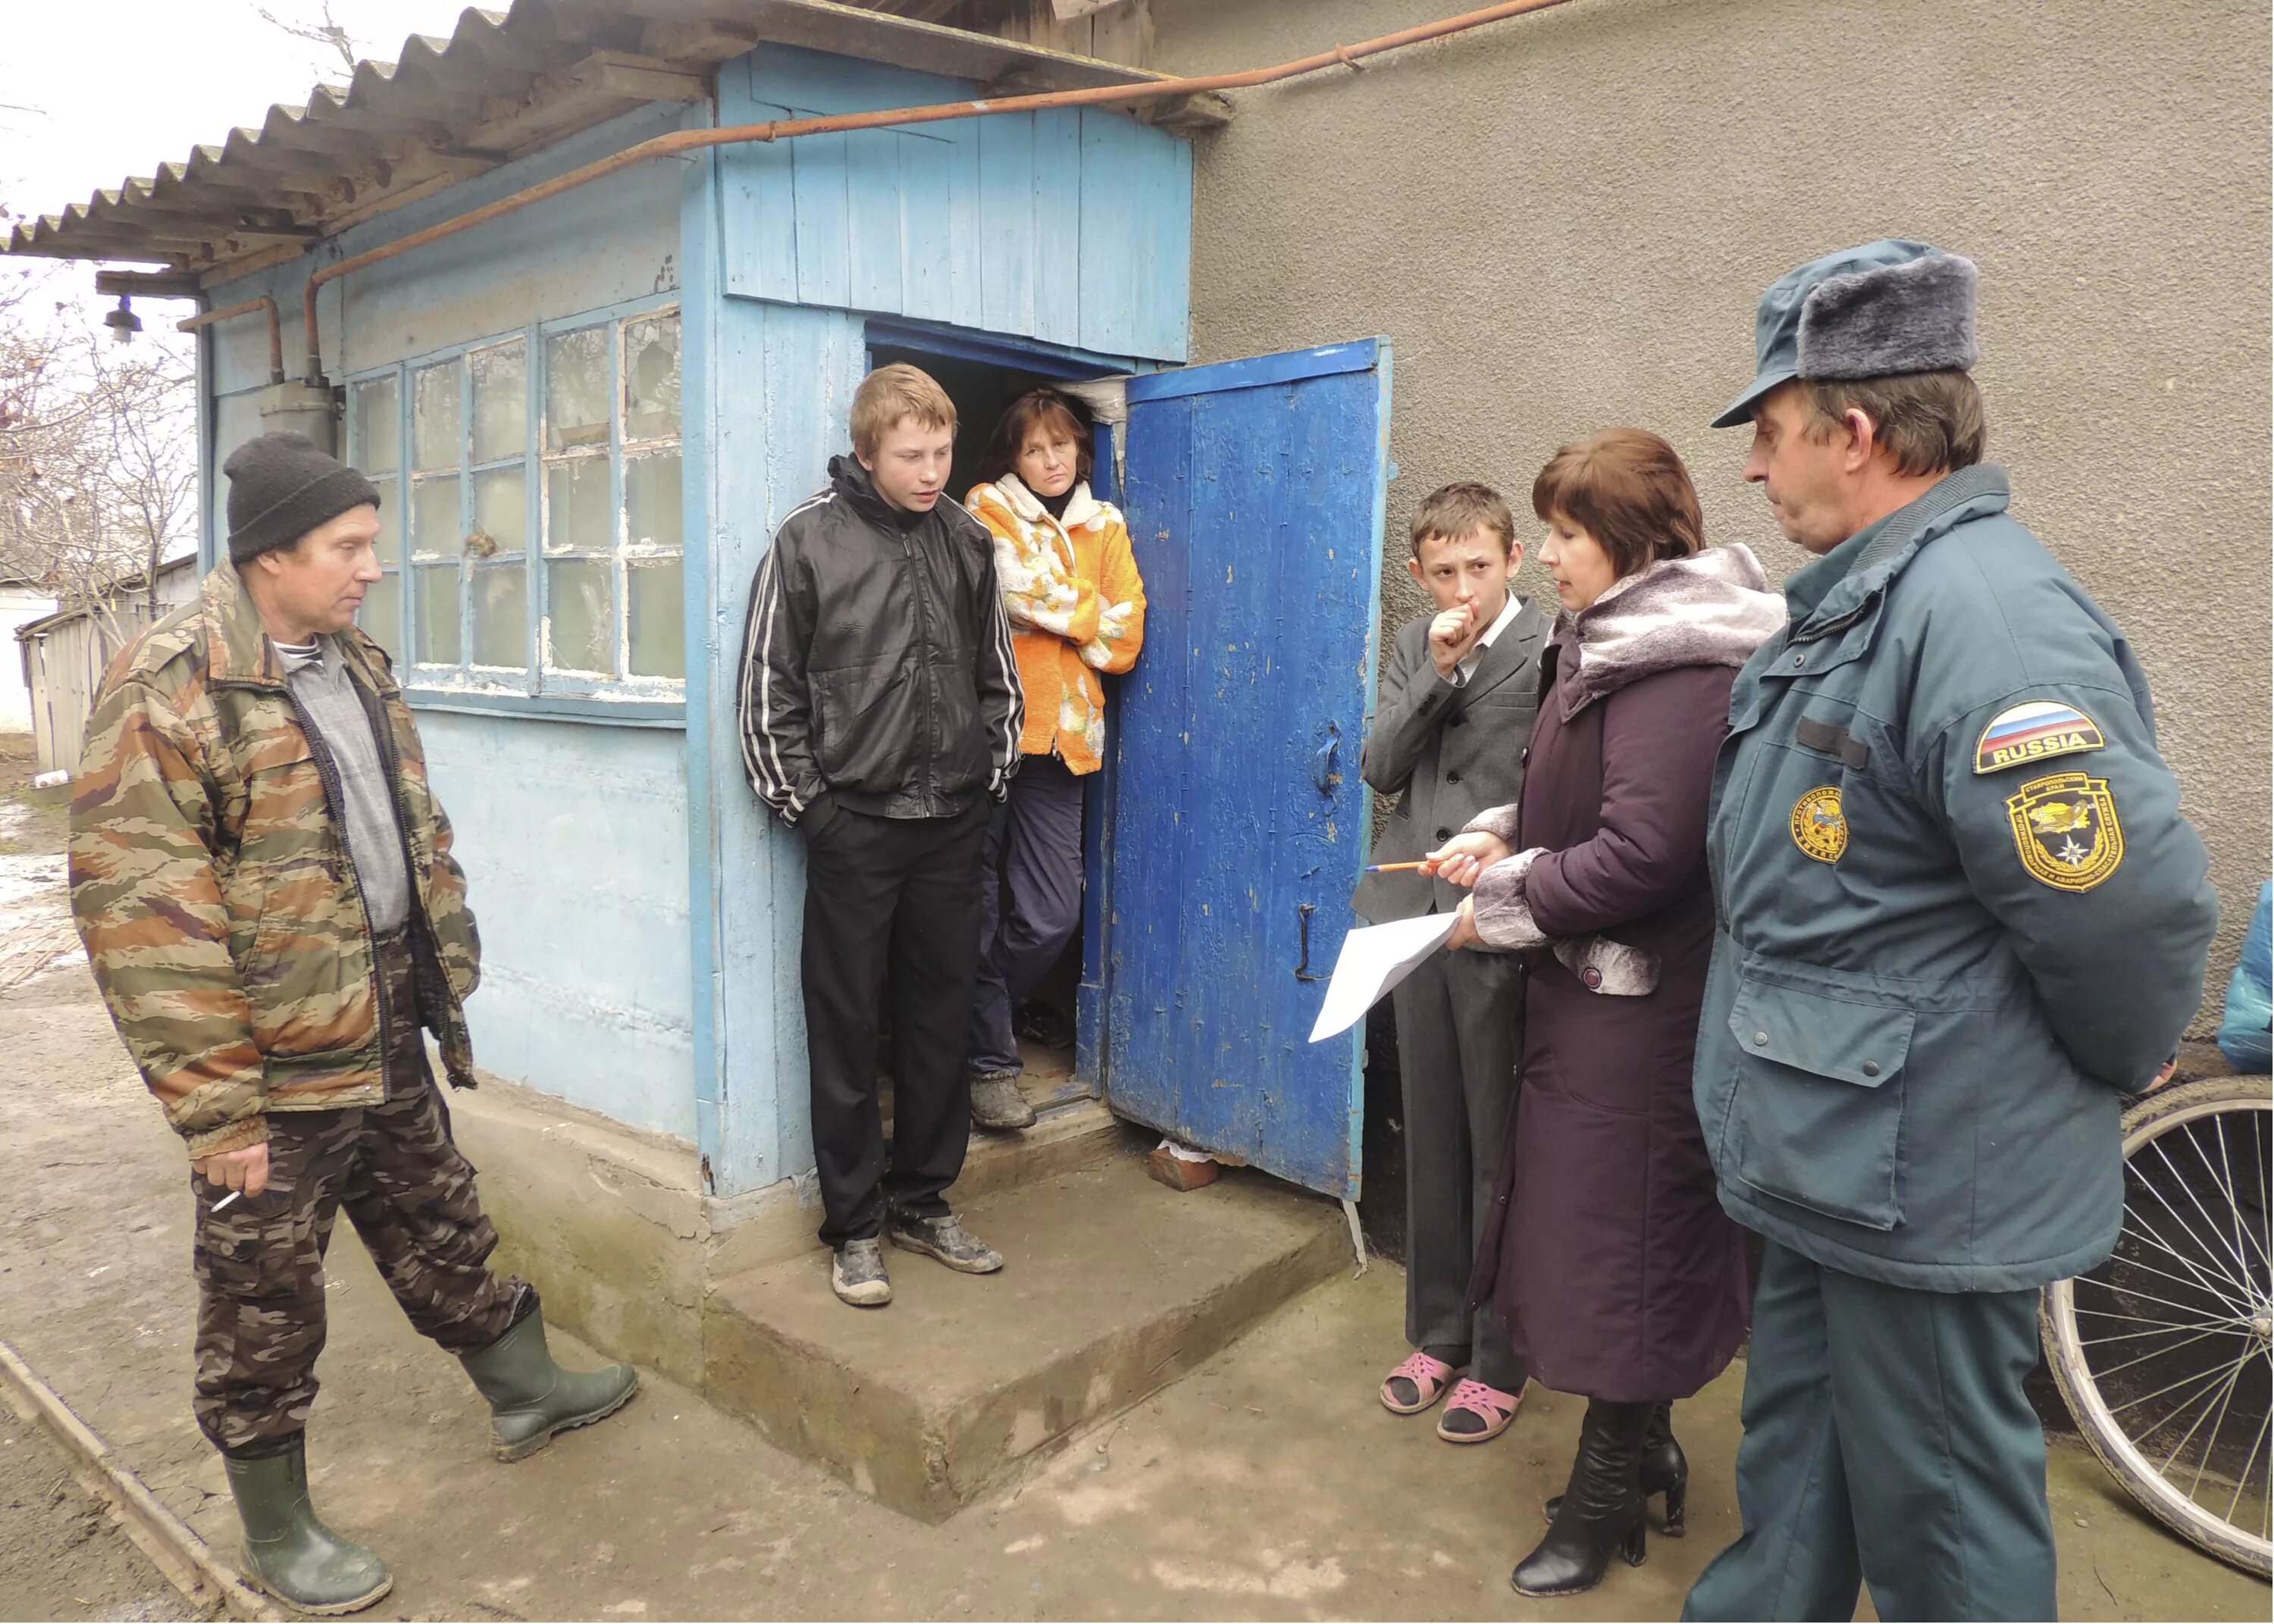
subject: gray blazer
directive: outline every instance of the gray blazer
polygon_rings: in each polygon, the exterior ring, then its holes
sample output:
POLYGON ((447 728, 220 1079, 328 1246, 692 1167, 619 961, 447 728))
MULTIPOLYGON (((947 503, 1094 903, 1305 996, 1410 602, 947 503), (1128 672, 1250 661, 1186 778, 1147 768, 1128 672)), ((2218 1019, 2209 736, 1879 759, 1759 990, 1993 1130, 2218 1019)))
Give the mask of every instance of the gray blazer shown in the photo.
MULTIPOLYGON (((1427 635, 1434 613, 1419 616, 1399 628, 1381 671, 1375 715, 1363 749, 1361 776, 1378 794, 1403 796, 1375 842, 1372 862, 1416 861, 1458 832, 1481 811, 1517 801, 1538 705, 1540 662, 1554 621, 1535 602, 1528 602, 1486 652, 1467 686, 1457 688, 1438 674, 1427 650, 1427 635)), ((1410 873, 1366 876, 1352 897, 1352 907, 1375 924, 1456 908, 1468 892, 1442 881, 1410 873)))

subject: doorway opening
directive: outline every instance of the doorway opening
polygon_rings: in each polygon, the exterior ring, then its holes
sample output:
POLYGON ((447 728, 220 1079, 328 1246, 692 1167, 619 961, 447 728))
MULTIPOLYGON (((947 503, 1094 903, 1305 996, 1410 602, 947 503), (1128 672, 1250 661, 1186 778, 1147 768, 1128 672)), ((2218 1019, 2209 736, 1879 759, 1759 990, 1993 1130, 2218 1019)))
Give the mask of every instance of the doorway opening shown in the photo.
MULTIPOLYGON (((1118 374, 1126 365, 1065 355, 1005 340, 874 321, 868 331, 868 362, 870 369, 900 362, 919 367, 940 384, 956 407, 958 423, 948 493, 961 503, 979 480, 979 464, 1002 415, 1017 398, 1036 387, 1118 374)), ((1079 1058, 1096 1051, 1100 1035, 1084 1026, 1097 1020, 1094 1002, 1082 998, 1086 949, 1098 914, 1092 902, 1103 883, 1101 820, 1108 815, 1110 797, 1102 788, 1111 774, 1108 771, 1089 776, 1084 801, 1084 918, 1051 969, 1017 1003, 1013 1019, 1024 1069, 1020 1087, 1035 1110, 1098 1095, 1096 1075, 1079 1058)), ((1096 470, 1089 483, 1099 500, 1114 500, 1110 428, 1092 424, 1096 470)), ((998 887, 998 914, 1008 905, 999 869, 983 882, 998 887)), ((1105 677, 1110 730, 1119 679, 1105 677)), ((1075 406, 1088 423, 1090 412, 1077 400, 1075 406)))

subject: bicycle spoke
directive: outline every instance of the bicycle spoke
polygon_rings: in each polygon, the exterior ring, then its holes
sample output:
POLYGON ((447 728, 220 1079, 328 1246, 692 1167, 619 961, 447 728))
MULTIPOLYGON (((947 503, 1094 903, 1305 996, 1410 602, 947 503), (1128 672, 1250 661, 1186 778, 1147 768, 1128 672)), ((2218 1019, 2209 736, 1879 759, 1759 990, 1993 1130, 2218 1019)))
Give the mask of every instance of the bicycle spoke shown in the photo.
POLYGON ((2240 1335, 2229 1327, 2215 1327, 2202 1331, 2179 1342, 2139 1355, 2105 1371, 2093 1370, 2092 1375, 2096 1384, 2142 1363, 2172 1355, 2182 1349, 2214 1336, 2240 1335))
MULTIPOLYGON (((2240 1202, 2236 1193, 2225 1131, 2218 1116, 2210 1119, 2220 1153, 2220 1173, 2233 1221, 2238 1258, 2241 1259, 2247 1274, 2250 1271, 2251 1261, 2248 1256, 2240 1202)), ((2245 1124, 2251 1127, 2255 1130, 2255 1124, 2245 1124)), ((2203 1154, 2198 1144, 2198 1154, 2203 1154)))
MULTIPOLYGON (((2208 1389, 2201 1397, 2202 1412, 2166 1456, 2157 1470, 2159 1475, 2168 1479, 2173 1464, 2199 1432, 2204 1420, 2210 1416, 2217 1395, 2215 1390, 2208 1389)), ((2235 1379, 2232 1371, 2227 1379, 2225 1390, 2231 1392, 2235 1379)), ((2197 1402, 2192 1397, 2181 1410, 2197 1402)), ((2205 1460, 2208 1461, 2210 1445, 2206 1444, 2205 1460)))
MULTIPOLYGON (((2203 1315, 2199 1309, 2179 1304, 2127 1287, 2105 1286, 2107 1289, 2142 1302, 2150 1303, 2193 1316, 2187 1328, 2195 1328, 2210 1321, 2210 1317, 2203 1315)), ((2232 1322, 2239 1317, 2233 1312, 2232 1306, 2222 1302, 2221 1306, 2229 1310, 2223 1322, 2232 1322)), ((2102 1317, 2131 1319, 2136 1316, 2107 1314, 2102 1317)))
MULTIPOLYGON (((2235 1492, 2230 1501, 2225 1519, 2231 1523, 2233 1515, 2249 1482, 2249 1471, 2267 1438, 2269 1423, 2274 1417, 2263 1417, 2250 1451, 2238 1477, 2235 1492)), ((2266 1508, 2262 1505, 2262 1530, 2266 1524, 2266 1508)))
POLYGON ((2170 1322, 2146 1319, 2137 1314, 2082 1307, 2073 1305, 2073 1312, 2079 1315, 2115 1320, 2125 1323, 2163 1327, 2180 1330, 2192 1330, 2201 1327, 2200 1320, 2187 1322, 2170 1322))
POLYGON ((2196 1274, 2207 1289, 2219 1290, 2194 1259, 2165 1240, 2144 1214, 2127 1209, 2125 1218, 2143 1227, 2136 1229, 2127 1225, 2120 1230, 2121 1235, 2166 1254, 2183 1267, 2196 1274))
MULTIPOLYGON (((2109 1413, 2113 1417, 2183 1387, 2200 1382, 2207 1384, 2218 1381, 2222 1369, 2216 1367, 2208 1372, 2196 1372, 2154 1391, 2136 1397, 2120 1406, 2111 1407, 2109 1413)), ((2190 1406, 2200 1394, 2190 1395, 2151 1426, 2142 1430, 2139 1436, 2148 1436, 2165 1426, 2190 1406)))
POLYGON ((2236 1386, 2248 1361, 2249 1355, 2247 1350, 2244 1356, 2237 1360, 2228 1374, 2216 1418, 2212 1422, 2210 1433, 2204 1444, 2203 1454, 2187 1494, 2191 1501, 2196 1498, 2203 1473, 2209 1467, 2212 1452, 2216 1445, 2219 1429, 2231 1405, 2236 1386))
MULTIPOLYGON (((2119 1333, 2099 1337, 2079 1337, 2080 1347, 2090 1348, 2121 1341, 2133 1340, 2147 1336, 2169 1335, 2198 1328, 2193 1327, 2166 1326, 2165 1322, 2152 1322, 2160 1328, 2132 1332, 2119 1333)), ((2233 1330, 2228 1327, 2218 1327, 2201 1334, 2212 1335, 2220 1330, 2233 1330)))
MULTIPOLYGON (((2234 1307, 2230 1294, 2238 1290, 2248 1296, 2247 1289, 2238 1285, 2213 1263, 2210 1270, 2165 1239, 2142 1205, 2127 1200, 2126 1219, 2142 1227, 2136 1230, 2128 1226, 2120 1232, 2144 1241, 2169 1255, 2198 1278, 2192 1282, 2217 1297, 2227 1307, 2234 1307)), ((2209 1252, 2187 1221, 2159 1192, 2155 1192, 2183 1234, 2196 1244, 2199 1252, 2209 1252)), ((2143 1267, 2135 1259, 2124 1260, 2143 1267)))
MULTIPOLYGON (((2231 1314, 2239 1314, 2242 1310, 2221 1287, 2203 1277, 2186 1278, 2153 1267, 2135 1258, 2118 1260, 2120 1267, 2148 1274, 2185 1288, 2199 1289, 2210 1296, 2231 1314)), ((2194 1272, 2194 1266, 2185 1258, 2167 1247, 2164 1247, 2181 1266, 2194 1272)), ((2127 1229, 2121 1232, 2130 1237, 2135 1232, 2127 1229)), ((2123 1287, 2112 1285, 2112 1289, 2123 1290, 2123 1287)))
MULTIPOLYGON (((2157 1184, 2150 1180, 2143 1169, 2145 1158, 2138 1158, 2127 1168, 2127 1175, 2137 1173, 2141 1188, 2160 1203, 2184 1237, 2196 1248, 2202 1260, 2198 1266, 2219 1275, 2230 1288, 2247 1292, 2247 1288, 2223 1267, 2222 1246, 2216 1237, 2217 1228, 2158 1139, 2149 1144, 2164 1165, 2172 1181, 2180 1185, 2199 1214, 2210 1225, 2215 1237, 2208 1240, 2182 1210, 2157 1184)), ((2127 1214, 2145 1223, 2148 1214, 2130 1199, 2127 1187, 2127 1214)))
MULTIPOLYGON (((2178 1181, 2214 1237, 2214 1242, 2206 1245, 2206 1251, 2217 1254, 2216 1239, 2219 1228, 2204 1207, 2193 1188, 2180 1174, 2159 1138, 2150 1143, 2174 1180, 2178 1181)), ((2225 1277, 2230 1284, 2248 1297, 2249 1287, 2241 1280, 2226 1274, 2222 1259, 2214 1255, 2211 1264, 2214 1271, 2225 1277)), ((2194 1236, 2192 1226, 2188 1226, 2191 1238, 2198 1238, 2194 1236)), ((2167 1207, 2172 1205, 2166 1199, 2167 1207)), ((2175 1216, 2178 1210, 2173 1207, 2175 1216)))

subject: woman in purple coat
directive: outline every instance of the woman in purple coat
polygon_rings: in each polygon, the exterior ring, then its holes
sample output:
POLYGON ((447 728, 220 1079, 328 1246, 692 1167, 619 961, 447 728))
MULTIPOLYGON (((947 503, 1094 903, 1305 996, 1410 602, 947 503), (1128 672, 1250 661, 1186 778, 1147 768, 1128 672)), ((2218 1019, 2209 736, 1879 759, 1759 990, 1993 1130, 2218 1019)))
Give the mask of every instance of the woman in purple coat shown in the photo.
POLYGON ((1613 1550, 1640 1564, 1645 1495, 1665 1493, 1669 1533, 1679 1533, 1687 1468, 1670 1432, 1670 1401, 1692 1395, 1727 1366, 1743 1338, 1749 1306, 1741 1230, 1722 1214, 1691 1094, 1692 1062, 1714 921, 1705 851, 1709 794, 1736 670, 1787 620, 1782 602, 1745 547, 1703 551, 1700 507, 1685 470, 1670 445, 1641 431, 1611 428, 1562 449, 1534 482, 1533 508, 1549 529, 1540 552, 1564 608, 1543 664, 1543 694, 1520 805, 1487 811, 1436 855, 1441 875, 1473 889, 1451 944, 1525 954, 1523 1078, 1500 1180, 1498 1223, 1487 1226, 1471 1297, 1493 1296, 1533 1375, 1547 1387, 1590 1398, 1576 1461, 1544 1541, 1513 1572, 1515 1589, 1532 1596, 1571 1595, 1600 1584, 1613 1550))

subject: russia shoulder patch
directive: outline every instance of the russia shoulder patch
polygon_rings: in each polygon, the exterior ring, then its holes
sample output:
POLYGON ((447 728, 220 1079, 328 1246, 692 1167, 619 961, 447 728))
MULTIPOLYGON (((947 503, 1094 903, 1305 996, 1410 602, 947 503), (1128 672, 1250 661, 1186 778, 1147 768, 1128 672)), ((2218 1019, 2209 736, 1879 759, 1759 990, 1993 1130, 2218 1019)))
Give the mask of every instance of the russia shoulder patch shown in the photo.
POLYGON ((1993 718, 1978 741, 1974 772, 1984 774, 2066 755, 2105 748, 2106 741, 2094 720, 2075 707, 2056 701, 2034 701, 2010 707, 1993 718))

